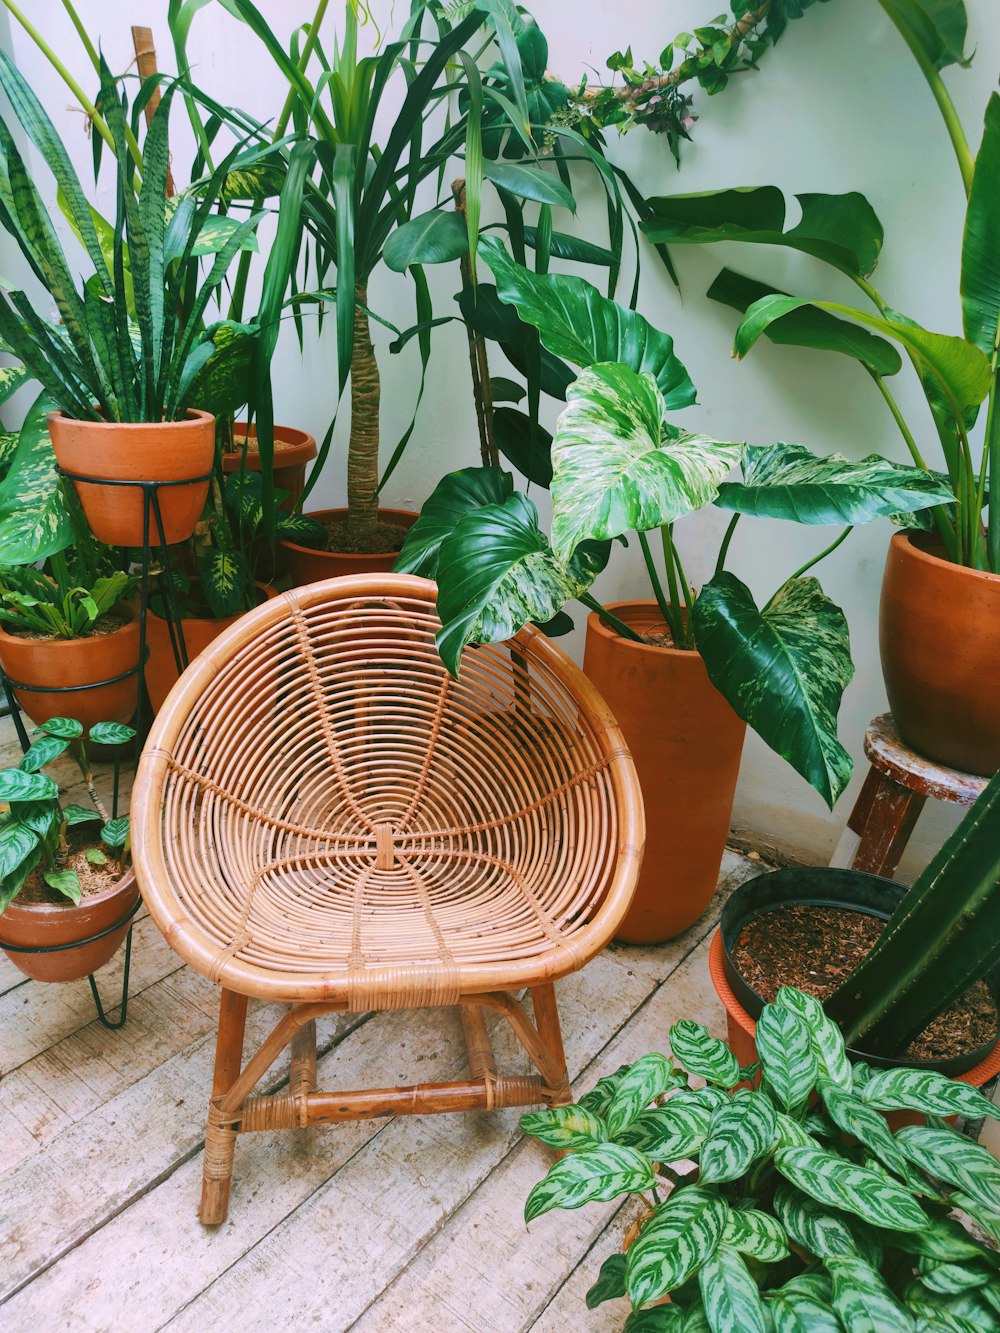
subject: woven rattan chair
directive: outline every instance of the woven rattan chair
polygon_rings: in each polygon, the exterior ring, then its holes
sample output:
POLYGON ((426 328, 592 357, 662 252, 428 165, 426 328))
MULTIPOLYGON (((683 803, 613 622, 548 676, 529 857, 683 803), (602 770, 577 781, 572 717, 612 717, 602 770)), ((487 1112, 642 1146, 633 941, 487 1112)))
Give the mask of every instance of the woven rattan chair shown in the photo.
POLYGON ((208 1117, 200 1217, 215 1225, 227 1216, 236 1135, 241 1132, 399 1114, 565 1103, 570 1095, 552 981, 582 966, 608 942, 632 897, 644 837, 641 799, 630 757, 608 709, 579 669, 543 635, 529 627, 507 644, 467 649, 457 683, 444 671, 435 646, 434 584, 413 577, 361 575, 303 587, 265 603, 222 635, 184 672, 155 721, 140 764, 132 805, 135 866, 149 911, 177 953, 222 988, 214 1082, 208 1117), (469 1058, 469 1077, 461 1081, 362 1091, 317 1092, 315 1018, 324 1013, 459 1005, 469 1058), (483 1017, 487 1006, 506 1018, 537 1071, 529 1077, 498 1074, 483 1017), (291 1005, 258 1051, 242 1065, 248 996, 291 1005), (254 1086, 289 1044, 292 1070, 287 1092, 254 1096, 254 1086), (534 1023, 511 992, 531 990, 534 1023))

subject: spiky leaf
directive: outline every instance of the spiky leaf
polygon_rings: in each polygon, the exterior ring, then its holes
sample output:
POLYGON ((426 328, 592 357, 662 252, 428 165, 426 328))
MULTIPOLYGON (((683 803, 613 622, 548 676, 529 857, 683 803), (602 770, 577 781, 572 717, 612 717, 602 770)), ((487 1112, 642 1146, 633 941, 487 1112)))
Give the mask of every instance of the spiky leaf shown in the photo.
POLYGON ((729 1089, 739 1082, 739 1065, 736 1058, 723 1041, 714 1037, 701 1025, 689 1020, 682 1020, 671 1027, 669 1034, 671 1052, 689 1073, 705 1078, 709 1082, 729 1089))
POLYGON ((652 1169, 646 1158, 634 1150, 615 1144, 607 1143, 573 1153, 556 1162, 542 1181, 538 1182, 528 1195, 524 1212, 526 1223, 554 1208, 573 1209, 593 1201, 607 1201, 625 1193, 640 1192, 652 1188, 654 1181, 652 1169))
POLYGON ((724 1200, 716 1193, 699 1187, 687 1187, 674 1192, 648 1219, 629 1251, 626 1275, 627 1292, 635 1308, 683 1285, 714 1252, 722 1236, 729 1210, 724 1200))

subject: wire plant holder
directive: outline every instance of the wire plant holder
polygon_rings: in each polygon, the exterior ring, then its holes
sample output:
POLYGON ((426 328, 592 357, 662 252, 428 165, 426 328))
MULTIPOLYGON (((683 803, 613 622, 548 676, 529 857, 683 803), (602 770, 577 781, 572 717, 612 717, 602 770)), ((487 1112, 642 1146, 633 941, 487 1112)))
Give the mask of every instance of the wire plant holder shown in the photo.
MULTIPOLYGON (((66 694, 68 703, 75 693, 113 684, 139 674, 132 768, 137 767, 144 739, 153 717, 143 673, 149 653, 147 635, 151 580, 155 572, 160 576, 159 592, 174 660, 179 674, 189 665, 170 554, 158 493, 163 487, 184 486, 212 479, 211 471, 194 477, 164 481, 103 478, 56 468, 68 481, 100 486, 139 488, 143 496, 142 543, 140 550, 139 655, 135 667, 103 680, 72 686, 27 684, 0 673, 5 701, 0 708, 0 716, 12 717, 22 752, 27 752, 31 742, 15 693, 19 689, 29 693, 66 694)), ((88 977, 98 1021, 108 1030, 119 1030, 126 1023, 134 918, 142 904, 141 894, 124 917, 96 934, 69 943, 41 946, 3 945, 5 952, 25 954, 48 954, 88 945, 111 934, 128 922, 121 990, 117 1018, 112 1019, 103 1004, 93 972, 88 977)), ((112 818, 119 816, 121 754, 114 755, 112 818)))

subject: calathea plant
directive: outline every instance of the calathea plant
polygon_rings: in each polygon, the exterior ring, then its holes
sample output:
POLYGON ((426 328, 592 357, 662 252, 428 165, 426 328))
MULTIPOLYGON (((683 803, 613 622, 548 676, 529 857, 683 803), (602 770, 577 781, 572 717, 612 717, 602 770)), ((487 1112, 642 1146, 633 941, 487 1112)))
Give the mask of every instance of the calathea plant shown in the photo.
POLYGON ((528 621, 548 622, 568 600, 579 599, 625 638, 640 636, 597 604, 588 590, 609 559, 612 540, 634 534, 641 549, 655 598, 676 648, 700 651, 712 681, 736 711, 832 805, 850 778, 851 760, 836 738, 836 718, 842 693, 853 673, 846 620, 807 570, 845 538, 854 524, 940 502, 948 492, 939 480, 918 469, 900 467, 874 455, 856 462, 837 455, 819 458, 802 445, 744 446, 684 431, 667 419, 670 413, 694 403, 695 389, 668 336, 579 278, 534 274, 512 261, 500 242, 489 236, 480 243, 480 255, 493 271, 501 300, 514 306, 521 320, 537 328, 543 347, 585 369, 569 387, 551 446, 552 544, 541 531, 535 506, 499 468, 465 469, 442 480, 409 534, 396 568, 438 579, 439 651, 455 674, 466 644, 506 639, 528 621), (748 587, 724 566, 733 533, 742 514, 755 514, 813 525, 842 524, 845 529, 826 550, 791 575, 763 607, 757 606, 748 587), (710 503, 733 513, 711 580, 696 594, 686 577, 674 532, 676 521, 710 503), (659 566, 647 534, 661 547, 659 566))
POLYGON ((100 824, 99 834, 81 854, 90 865, 103 868, 112 865, 123 874, 129 852, 129 818, 110 816, 96 790, 87 744, 121 745, 133 739, 136 731, 122 724, 108 722, 92 725, 86 741, 79 721, 54 717, 34 732, 36 738, 16 768, 0 770, 0 801, 8 807, 0 813, 0 913, 4 910, 24 886, 32 872, 38 869, 44 882, 55 894, 77 904, 82 895, 79 873, 71 864, 70 828, 83 824, 100 824), (58 783, 40 770, 68 751, 76 761, 93 802, 93 808, 60 803, 58 783))
POLYGON ((843 1038, 817 1000, 787 986, 763 1011, 757 1025, 758 1065, 743 1070, 727 1047, 696 1022, 681 1021, 670 1030, 670 1056, 651 1053, 602 1080, 576 1104, 524 1115, 523 1130, 564 1154, 529 1194, 524 1210, 528 1223, 549 1211, 636 1195, 642 1202, 638 1234, 626 1252, 608 1257, 586 1299, 589 1307, 626 1296, 633 1307, 625 1333, 678 1329, 730 1333, 854 1333, 858 1330, 947 1330, 957 1333, 1000 1329, 1000 1163, 946 1123, 944 1117, 998 1117, 997 1109, 979 1091, 938 1074, 901 1067, 876 1071, 847 1059, 843 1038), (892 1131, 883 1112, 919 1112, 927 1122, 892 1131), (707 1086, 690 1087, 692 1074, 707 1086))

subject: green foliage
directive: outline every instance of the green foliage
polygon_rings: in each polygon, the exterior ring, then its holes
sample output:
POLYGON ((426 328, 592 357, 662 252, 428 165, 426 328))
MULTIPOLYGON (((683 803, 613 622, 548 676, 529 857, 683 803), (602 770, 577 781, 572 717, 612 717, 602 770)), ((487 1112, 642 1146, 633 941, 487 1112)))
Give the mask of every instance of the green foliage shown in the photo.
POLYGON ((97 578, 90 587, 70 585, 61 565, 55 578, 28 566, 0 568, 0 621, 8 627, 8 633, 34 632, 62 639, 80 638, 99 626, 103 617, 129 598, 139 580, 123 571, 97 578))
POLYGON ((588 1308, 627 1296, 633 1309, 625 1330, 673 1328, 725 1333, 775 1329, 775 1333, 838 1333, 860 1329, 999 1329, 1000 1253, 948 1214, 953 1206, 986 1216, 1000 1194, 1000 1169, 988 1152, 949 1127, 912 1127, 893 1133, 873 1105, 890 1098, 895 1109, 915 1109, 944 1096, 945 1080, 904 1068, 852 1075, 842 1038, 815 999, 783 987, 779 1002, 764 1007, 758 1027, 761 1080, 757 1088, 733 1088, 732 1066, 720 1058, 717 1040, 697 1024, 685 1022, 671 1029, 672 1059, 652 1055, 607 1077, 577 1105, 523 1116, 522 1129, 566 1154, 531 1191, 524 1214, 529 1222, 546 1211, 640 1193, 648 1210, 627 1253, 608 1256, 587 1296, 588 1308), (609 1115, 623 1089, 649 1089, 649 1102, 619 1125, 609 1115), (699 1091, 684 1086, 694 1062, 717 1084, 699 1091), (678 1134, 696 1106, 702 1111, 697 1134, 678 1134), (826 1126, 822 1142, 813 1137, 819 1122, 826 1126), (670 1305, 653 1305, 668 1294, 670 1305))

